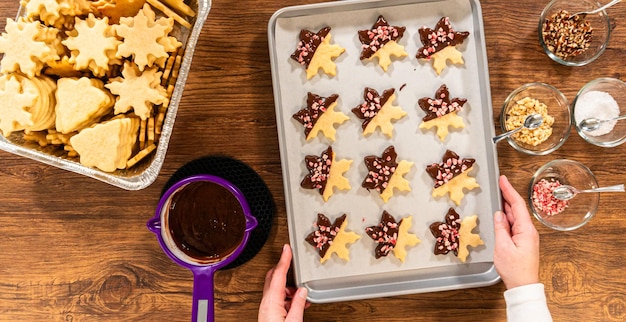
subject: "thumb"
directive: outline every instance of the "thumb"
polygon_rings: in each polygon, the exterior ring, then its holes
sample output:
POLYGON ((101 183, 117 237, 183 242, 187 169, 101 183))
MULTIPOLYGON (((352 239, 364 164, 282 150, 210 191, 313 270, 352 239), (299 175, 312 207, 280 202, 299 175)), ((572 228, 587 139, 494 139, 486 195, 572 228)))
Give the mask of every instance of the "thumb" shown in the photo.
POLYGON ((295 295, 292 299, 290 308, 285 321, 303 321, 303 317, 304 311, 306 304, 307 293, 308 293, 307 289, 302 287, 297 290, 295 295))
POLYGON ((508 219, 502 211, 496 211, 494 215, 494 223, 495 243, 495 247, 501 246, 506 247, 513 246, 513 242, 511 238, 511 228, 508 219))

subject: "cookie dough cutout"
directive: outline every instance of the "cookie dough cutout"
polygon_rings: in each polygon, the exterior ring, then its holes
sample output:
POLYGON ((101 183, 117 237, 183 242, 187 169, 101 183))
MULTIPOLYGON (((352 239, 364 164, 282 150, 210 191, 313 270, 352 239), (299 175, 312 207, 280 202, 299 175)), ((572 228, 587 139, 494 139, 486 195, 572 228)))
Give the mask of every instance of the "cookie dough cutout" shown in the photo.
POLYGON ((331 27, 324 27, 316 33, 305 29, 301 30, 299 37, 300 40, 295 50, 290 57, 304 67, 306 71, 307 79, 310 79, 316 75, 320 69, 326 74, 332 77, 336 75, 336 65, 333 60, 342 54, 346 50, 338 45, 332 45, 330 42, 332 37, 330 33, 331 27))
POLYGON ((418 50, 416 57, 419 59, 431 60, 433 67, 438 76, 446 68, 448 60, 452 64, 464 64, 462 53, 455 47, 461 44, 469 36, 469 32, 456 32, 451 25, 448 17, 442 17, 433 30, 427 27, 423 27, 418 30, 423 47, 418 50))
POLYGON ((31 92, 24 89, 18 79, 9 75, 3 75, 0 81, 0 99, 4 102, 0 106, 0 130, 6 138, 13 132, 23 130, 25 127, 33 124, 32 114, 28 111, 34 105, 37 99, 37 93, 34 91, 31 92))
POLYGON ((428 130, 434 127, 438 128, 436 132, 440 140, 444 141, 449 132, 449 127, 460 129, 465 127, 465 125, 462 118, 457 115, 457 112, 461 111, 467 100, 463 98, 455 98, 451 99, 447 86, 444 84, 439 87, 433 98, 427 97, 420 98, 418 101, 419 106, 426 114, 422 120, 424 121, 419 125, 419 128, 428 130))
POLYGON ((480 237, 480 235, 472 233, 472 231, 477 225, 477 215, 473 215, 465 218, 462 220, 460 229, 459 230, 459 246, 458 253, 457 257, 464 263, 469 253, 468 246, 476 247, 480 245, 484 245, 484 241, 480 237))
POLYGON ((360 57, 361 60, 371 60, 376 58, 380 67, 386 72, 392 61, 390 57, 402 58, 408 56, 408 53, 404 50, 404 46, 398 44, 397 41, 402 38, 403 34, 406 29, 404 26, 391 26, 381 14, 370 30, 358 30, 359 39, 362 44, 362 49, 360 57))
POLYGON ((304 131, 307 141, 312 139, 317 136, 320 132, 327 138, 332 141, 335 141, 336 137, 336 130, 335 125, 341 125, 350 118, 343 113, 334 111, 337 105, 338 94, 334 94, 328 97, 322 97, 309 91, 307 99, 307 107, 299 111, 292 117, 304 125, 304 131))
POLYGON ((367 87, 364 91, 364 103, 352 109, 352 112, 359 118, 364 120, 362 126, 364 137, 374 133, 379 127, 381 132, 390 138, 393 136, 393 126, 392 122, 400 119, 408 114, 400 106, 392 105, 396 98, 395 93, 395 89, 392 88, 384 91, 382 95, 372 88, 367 87))
POLYGON ((314 155, 309 155, 305 157, 305 164, 309 172, 304 178, 300 184, 302 188, 309 189, 317 189, 322 196, 325 202, 334 194, 334 188, 341 190, 350 190, 351 186, 348 179, 342 175, 347 172, 353 161, 344 159, 336 161, 335 154, 330 146, 318 156, 314 155))
POLYGON ((473 168, 470 168, 465 172, 455 177, 444 185, 437 188, 433 189, 432 196, 435 197, 442 197, 448 194, 451 200, 458 206, 461 202, 465 194, 463 189, 472 190, 480 187, 475 178, 469 176, 468 173, 473 168))
POLYGON ((331 223, 328 217, 321 213, 317 214, 316 230, 310 233, 305 239, 305 241, 314 247, 318 252, 320 256, 320 263, 322 264, 331 258, 332 254, 335 253, 340 258, 346 261, 349 261, 349 252, 347 248, 349 244, 356 242, 360 237, 359 235, 353 232, 349 232, 345 230, 347 226, 346 213, 335 219, 334 223, 331 223))
POLYGON ((381 158, 375 155, 367 156, 363 159, 368 170, 368 173, 362 183, 362 187, 371 190, 379 192, 381 197, 385 203, 392 197, 396 189, 400 191, 411 191, 409 183, 403 176, 409 172, 414 162, 402 161, 396 162, 397 155, 394 146, 388 146, 383 152, 381 158))

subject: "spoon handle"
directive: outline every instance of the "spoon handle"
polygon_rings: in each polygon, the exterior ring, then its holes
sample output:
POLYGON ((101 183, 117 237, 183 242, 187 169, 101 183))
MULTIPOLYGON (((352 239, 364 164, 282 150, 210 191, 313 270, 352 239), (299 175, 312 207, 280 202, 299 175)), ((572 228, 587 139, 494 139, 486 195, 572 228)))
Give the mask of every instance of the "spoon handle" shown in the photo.
POLYGON ((583 190, 580 192, 625 192, 625 189, 624 184, 619 184, 617 185, 610 186, 595 188, 593 189, 583 190))
POLYGON ((601 11, 618 3, 622 1, 620 0, 614 0, 610 2, 599 8, 592 10, 586 13, 589 14, 594 14, 601 11))
POLYGON ((501 134, 496 136, 492 139, 494 144, 497 143, 503 139, 521 130, 524 127, 520 127, 515 129, 501 134))

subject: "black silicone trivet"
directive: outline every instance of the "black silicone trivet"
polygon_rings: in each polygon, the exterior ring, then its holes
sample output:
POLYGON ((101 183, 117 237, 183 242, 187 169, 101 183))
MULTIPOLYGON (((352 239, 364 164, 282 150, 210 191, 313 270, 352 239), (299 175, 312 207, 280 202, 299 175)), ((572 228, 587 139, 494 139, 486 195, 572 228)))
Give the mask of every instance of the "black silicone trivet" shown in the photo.
POLYGON ((241 161, 225 156, 207 156, 191 161, 176 171, 166 183, 161 193, 162 196, 167 189, 182 179, 195 175, 202 174, 207 174, 217 176, 227 180, 236 186, 244 195, 249 205, 252 215, 257 219, 258 223, 257 227, 251 232, 248 243, 240 255, 232 262, 221 269, 228 269, 236 267, 246 262, 254 257, 261 249, 265 243, 270 233, 274 214, 276 210, 272 195, 262 178, 250 167, 241 161))

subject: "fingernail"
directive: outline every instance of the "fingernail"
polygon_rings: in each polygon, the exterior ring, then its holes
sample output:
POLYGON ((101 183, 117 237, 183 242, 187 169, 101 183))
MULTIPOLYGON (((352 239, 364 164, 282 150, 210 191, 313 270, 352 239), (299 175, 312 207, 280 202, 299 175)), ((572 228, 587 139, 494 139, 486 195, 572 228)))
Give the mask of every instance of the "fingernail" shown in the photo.
POLYGON ((284 244, 283 247, 282 252, 285 252, 287 250, 288 246, 288 244, 284 244))
POLYGON ((500 211, 496 211, 495 216, 495 221, 498 222, 502 222, 504 220, 503 216, 504 214, 500 211))
POLYGON ((297 293, 298 293, 297 295, 301 298, 306 300, 308 292, 309 291, 305 288, 299 288, 297 293))

